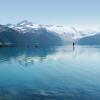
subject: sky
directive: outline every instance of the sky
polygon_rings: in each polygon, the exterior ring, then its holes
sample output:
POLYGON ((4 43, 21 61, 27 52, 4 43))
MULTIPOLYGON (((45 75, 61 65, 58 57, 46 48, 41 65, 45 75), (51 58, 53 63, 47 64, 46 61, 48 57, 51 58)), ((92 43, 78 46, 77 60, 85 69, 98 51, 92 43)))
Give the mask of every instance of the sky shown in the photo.
POLYGON ((33 21, 31 22, 42 24, 51 24, 72 26, 87 27, 100 27, 100 0, 0 0, 0 24, 2 24, 13 23, 13 24, 21 21, 24 20, 33 21))

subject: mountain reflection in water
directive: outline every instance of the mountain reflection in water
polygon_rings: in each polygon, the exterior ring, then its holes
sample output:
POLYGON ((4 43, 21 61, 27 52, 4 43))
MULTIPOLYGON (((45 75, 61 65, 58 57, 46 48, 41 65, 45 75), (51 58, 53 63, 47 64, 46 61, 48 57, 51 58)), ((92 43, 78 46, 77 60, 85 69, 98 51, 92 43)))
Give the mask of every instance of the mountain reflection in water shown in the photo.
POLYGON ((71 57, 72 58, 76 58, 74 57, 82 54, 85 53, 90 53, 92 56, 95 52, 100 53, 97 51, 100 51, 99 47, 96 46, 95 48, 93 47, 91 47, 91 48, 87 46, 88 47, 82 46, 84 47, 78 46, 74 47, 74 48, 71 46, 52 46, 54 47, 46 48, 47 47, 43 48, 36 48, 32 47, 34 48, 14 47, 4 48, 0 48, 0 62, 3 62, 8 61, 6 62, 10 61, 8 62, 14 61, 18 61, 21 65, 25 66, 29 66, 28 65, 36 63, 41 62, 48 60, 61 60, 65 58, 69 58, 68 59, 71 57), (91 50, 90 52, 88 51, 91 50))
MULTIPOLYGON (((31 48, 30 47, 28 48, 14 47, 10 48, 12 47, 6 48, 0 48, 0 62, 3 62, 8 61, 6 62, 10 61, 8 62, 16 61, 23 66, 30 66, 28 65, 32 64, 45 61, 46 60, 58 60, 62 59, 62 55, 63 57, 66 52, 67 52, 69 56, 69 53, 73 53, 73 48, 70 46, 65 47, 67 48, 63 47, 64 48, 60 47, 54 46, 49 48, 44 47, 46 48, 33 48, 35 47, 31 48)), ((67 57, 67 54, 66 55, 67 57)))
POLYGON ((100 47, 94 46, 75 46, 74 51, 72 46, 57 46, 59 47, 41 48, 20 48, 16 47, 10 48, 0 48, 0 100, 99 100, 100 98, 100 47))

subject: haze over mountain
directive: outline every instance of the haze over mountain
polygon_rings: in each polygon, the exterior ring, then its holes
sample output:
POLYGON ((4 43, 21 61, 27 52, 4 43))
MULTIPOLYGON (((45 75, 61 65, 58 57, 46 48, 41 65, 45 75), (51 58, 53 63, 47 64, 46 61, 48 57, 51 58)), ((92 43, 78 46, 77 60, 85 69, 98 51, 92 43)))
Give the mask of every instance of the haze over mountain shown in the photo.
POLYGON ((77 39, 77 44, 82 45, 100 45, 100 33, 97 34, 92 36, 88 36, 80 39, 78 41, 77 39))
POLYGON ((99 32, 100 34, 100 29, 98 28, 92 29, 88 29, 87 27, 87 29, 72 27, 56 25, 43 25, 30 22, 26 20, 25 20, 23 21, 22 21, 14 25, 13 24, 1 25, 0 26, 0 42, 1 44, 6 43, 8 43, 16 45, 26 46, 26 45, 30 46, 34 44, 38 44, 40 46, 44 46, 61 45, 67 43, 72 43, 74 41, 78 41, 75 43, 82 44, 86 44, 84 45, 90 44, 94 44, 92 45, 99 44, 100 44, 100 42, 96 42, 99 41, 100 41, 99 36, 100 38, 99 32), (94 40, 95 38, 95 42, 94 40))

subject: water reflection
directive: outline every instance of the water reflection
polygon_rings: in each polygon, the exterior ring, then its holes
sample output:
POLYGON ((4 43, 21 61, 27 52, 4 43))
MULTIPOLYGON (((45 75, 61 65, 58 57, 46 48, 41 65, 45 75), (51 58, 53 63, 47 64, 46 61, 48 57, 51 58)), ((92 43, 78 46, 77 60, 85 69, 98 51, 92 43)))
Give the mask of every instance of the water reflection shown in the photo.
POLYGON ((37 63, 41 63, 45 61, 54 60, 59 61, 65 59, 72 59, 80 55, 86 54, 85 55, 88 53, 88 55, 98 54, 99 56, 100 51, 100 47, 94 46, 96 47, 82 46, 84 47, 78 46, 59 46, 61 47, 57 46, 59 47, 55 46, 57 47, 45 48, 20 48, 16 47, 12 48, 0 48, 0 61, 1 63, 6 62, 11 62, 9 63, 16 61, 21 65, 25 67, 26 66, 30 66, 32 64, 37 63))
POLYGON ((73 46, 59 46, 61 47, 43 48, 0 48, 0 100, 68 100, 99 100, 100 98, 100 51, 100 47, 94 46, 96 47, 82 46, 75 46, 73 51, 73 46), (19 66, 23 66, 24 67, 19 67, 19 66))
POLYGON ((2 63, 6 61, 9 62, 16 61, 20 63, 20 64, 24 66, 28 66, 28 65, 40 62, 44 62, 42 61, 51 59, 53 60, 55 59, 56 61, 59 57, 63 56, 63 52, 64 53, 67 51, 74 52, 70 49, 72 49, 69 45, 69 47, 67 46, 66 48, 60 47, 45 48, 20 48, 16 47, 12 48, 0 48, 0 62, 2 62, 2 63))

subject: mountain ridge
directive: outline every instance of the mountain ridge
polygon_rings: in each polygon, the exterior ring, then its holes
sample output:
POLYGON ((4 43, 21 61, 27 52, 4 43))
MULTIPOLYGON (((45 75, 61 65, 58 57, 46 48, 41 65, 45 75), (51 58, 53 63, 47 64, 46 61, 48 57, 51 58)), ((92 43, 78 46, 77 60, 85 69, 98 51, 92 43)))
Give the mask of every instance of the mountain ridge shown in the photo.
MULTIPOLYGON (((95 29, 84 29, 73 27, 69 27, 58 25, 44 25, 35 23, 25 20, 22 21, 16 24, 12 24, 0 25, 0 43, 5 42, 14 44, 33 45, 35 43, 41 45, 50 45, 50 44, 54 45, 68 43, 72 43, 74 41, 78 41, 75 43, 80 44, 81 44, 81 40, 84 41, 81 39, 85 39, 100 33, 100 29, 99 28, 95 29)), ((89 43, 84 43, 87 44, 89 43)))

